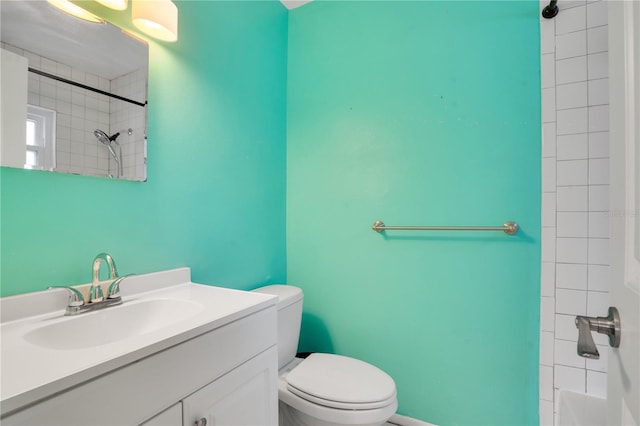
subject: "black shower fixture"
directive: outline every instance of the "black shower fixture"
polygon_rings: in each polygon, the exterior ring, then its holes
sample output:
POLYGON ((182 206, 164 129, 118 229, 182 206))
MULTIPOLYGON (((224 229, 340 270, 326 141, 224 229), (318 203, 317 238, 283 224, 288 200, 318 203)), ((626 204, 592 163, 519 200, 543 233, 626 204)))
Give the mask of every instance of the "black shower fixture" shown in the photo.
POLYGON ((542 16, 547 19, 550 19, 554 17, 558 14, 559 10, 558 6, 557 5, 558 0, 551 0, 549 5, 544 8, 542 12, 542 16))

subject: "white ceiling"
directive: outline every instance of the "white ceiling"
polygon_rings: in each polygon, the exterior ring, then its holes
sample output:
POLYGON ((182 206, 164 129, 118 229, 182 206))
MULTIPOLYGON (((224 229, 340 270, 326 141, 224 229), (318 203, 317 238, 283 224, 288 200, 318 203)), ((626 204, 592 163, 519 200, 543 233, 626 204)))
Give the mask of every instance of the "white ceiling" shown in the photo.
POLYGON ((287 9, 293 9, 301 6, 313 0, 280 0, 287 9))
POLYGON ((34 1, 0 0, 0 39, 4 42, 70 66, 111 80, 140 68, 148 65, 148 45, 125 34, 118 28, 110 24, 90 23, 73 17, 40 0, 34 1))

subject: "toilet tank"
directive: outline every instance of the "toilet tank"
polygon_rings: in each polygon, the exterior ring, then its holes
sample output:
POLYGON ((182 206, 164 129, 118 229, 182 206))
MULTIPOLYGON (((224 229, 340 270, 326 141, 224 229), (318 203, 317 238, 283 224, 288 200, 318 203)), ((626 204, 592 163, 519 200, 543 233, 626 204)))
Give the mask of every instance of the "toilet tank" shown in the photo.
POLYGON ((280 369, 293 360, 297 352, 299 339, 301 322, 303 301, 303 294, 300 288, 294 286, 277 284, 263 287, 253 290, 256 292, 278 296, 277 311, 278 309, 278 369, 280 369))

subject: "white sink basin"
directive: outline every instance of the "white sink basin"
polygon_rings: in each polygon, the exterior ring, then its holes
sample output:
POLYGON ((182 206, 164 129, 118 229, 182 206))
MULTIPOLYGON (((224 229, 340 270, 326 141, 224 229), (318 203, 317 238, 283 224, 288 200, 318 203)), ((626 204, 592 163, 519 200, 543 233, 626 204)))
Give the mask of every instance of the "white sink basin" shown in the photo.
POLYGON ((154 299, 138 301, 131 303, 126 302, 122 305, 109 307, 93 312, 57 319, 53 323, 41 326, 26 333, 23 338, 29 343, 46 348, 60 350, 73 350, 108 344, 121 340, 155 331, 182 321, 199 313, 204 307, 200 304, 191 300, 177 299, 154 299))

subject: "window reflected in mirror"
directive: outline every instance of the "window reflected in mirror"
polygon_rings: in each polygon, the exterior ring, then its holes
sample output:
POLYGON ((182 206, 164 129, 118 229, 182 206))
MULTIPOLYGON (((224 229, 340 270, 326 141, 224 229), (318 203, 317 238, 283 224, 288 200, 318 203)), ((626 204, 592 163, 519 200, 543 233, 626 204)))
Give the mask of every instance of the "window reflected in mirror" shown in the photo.
POLYGON ((26 158, 25 169, 50 170, 55 170, 56 166, 55 159, 56 155, 56 111, 32 105, 27 105, 26 132, 26 158))

